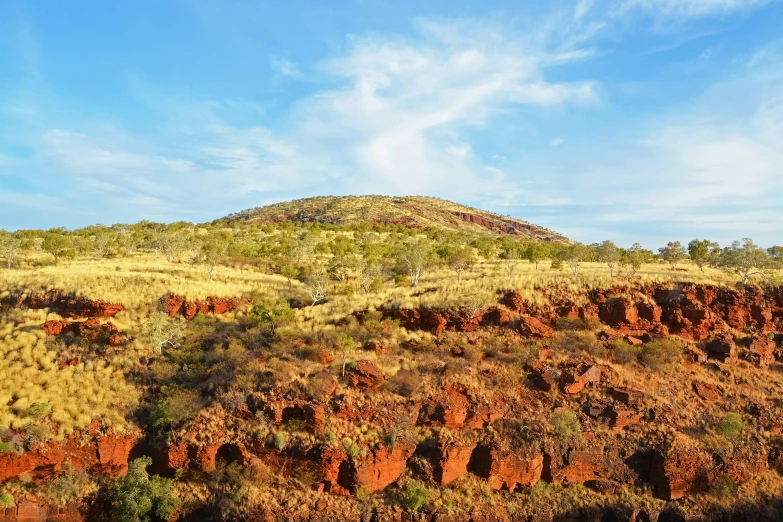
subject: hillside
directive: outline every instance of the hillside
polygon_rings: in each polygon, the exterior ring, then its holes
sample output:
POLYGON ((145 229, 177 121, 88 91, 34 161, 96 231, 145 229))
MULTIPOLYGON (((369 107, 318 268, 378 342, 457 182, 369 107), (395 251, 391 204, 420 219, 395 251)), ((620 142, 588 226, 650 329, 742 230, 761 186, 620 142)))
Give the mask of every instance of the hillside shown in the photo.
POLYGON ((337 225, 356 225, 364 223, 400 224, 413 228, 423 228, 434 227, 448 230, 486 234, 507 234, 546 241, 569 241, 565 237, 555 232, 527 222, 432 197, 418 196, 397 197, 372 195, 368 196, 347 196, 343 197, 327 196, 302 199, 247 210, 227 216, 227 220, 241 220, 260 223, 280 223, 285 221, 330 223, 337 225))

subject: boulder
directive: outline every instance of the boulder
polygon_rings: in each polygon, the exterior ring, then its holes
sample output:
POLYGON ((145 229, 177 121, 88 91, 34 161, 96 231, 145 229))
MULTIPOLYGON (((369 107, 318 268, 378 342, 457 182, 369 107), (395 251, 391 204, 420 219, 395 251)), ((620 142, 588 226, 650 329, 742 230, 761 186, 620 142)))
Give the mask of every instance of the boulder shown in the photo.
POLYGON ((519 321, 518 330, 520 334, 526 337, 537 338, 548 338, 552 336, 553 332, 552 328, 546 325, 534 317, 528 316, 522 316, 519 321))
POLYGON ((560 390, 568 394, 575 394, 580 392, 589 384, 596 384, 600 382, 601 374, 601 369, 599 366, 587 363, 579 363, 573 366, 570 366, 562 370, 559 383, 560 390))
POLYGON ((726 333, 718 336, 708 343, 707 343, 706 347, 709 357, 716 359, 724 363, 731 364, 735 364, 737 361, 737 347, 733 335, 726 333))
POLYGON ((655 495, 662 500, 675 500, 690 494, 702 492, 708 488, 709 482, 709 472, 713 465, 711 457, 707 453, 695 448, 680 448, 670 445, 655 451, 650 472, 650 481, 653 486, 655 495))
POLYGON ((472 454, 477 444, 464 446, 448 441, 440 439, 434 447, 429 448, 426 455, 432 464, 433 474, 433 478, 437 484, 445 485, 467 474, 472 454))
POLYGON ((385 380, 382 372, 378 367, 366 360, 362 360, 357 362, 348 369, 346 373, 346 381, 349 386, 368 391, 376 391, 380 389, 385 380))
POLYGON ((487 479, 493 489, 513 492, 523 488, 529 488, 535 485, 541 478, 544 465, 544 455, 539 451, 521 452, 501 449, 495 444, 478 445, 473 452, 470 464, 470 471, 480 477, 487 479))
POLYGON ((693 385, 693 389, 696 394, 702 399, 708 402, 712 402, 717 400, 721 397, 722 393, 719 387, 713 384, 708 383, 699 381, 694 381, 693 385))

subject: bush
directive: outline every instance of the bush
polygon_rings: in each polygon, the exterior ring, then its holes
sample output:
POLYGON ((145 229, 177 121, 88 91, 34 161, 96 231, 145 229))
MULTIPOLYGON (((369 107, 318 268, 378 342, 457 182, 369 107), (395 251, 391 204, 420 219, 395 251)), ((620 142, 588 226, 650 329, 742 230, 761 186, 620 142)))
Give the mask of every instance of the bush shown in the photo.
POLYGON ((411 481, 400 491, 399 498, 400 504, 406 509, 410 511, 418 511, 428 503, 431 495, 425 485, 418 481, 411 481))
POLYGON ((726 498, 736 496, 738 489, 738 484, 734 479, 728 476, 719 476, 710 487, 709 492, 712 495, 719 498, 726 498))
POLYGON ((157 431, 165 431, 169 429, 178 427, 195 416, 204 404, 201 394, 196 390, 188 389, 174 386, 163 388, 163 396, 150 409, 150 425, 157 431))
POLYGON ((566 317, 559 317, 555 322, 555 328, 559 330, 569 331, 580 330, 595 330, 600 329, 601 325, 600 320, 595 317, 582 318, 574 317, 566 317))
POLYGON ((7 493, 2 493, 4 494, 0 494, 0 508, 10 508, 15 506, 14 498, 11 494, 7 493))
POLYGON ((41 402, 34 402, 27 408, 26 412, 27 416, 35 418, 41 418, 47 416, 51 411, 51 407, 47 403, 41 402))
POLYGON ((619 364, 628 364, 634 361, 638 358, 641 351, 641 347, 632 345, 624 339, 617 339, 610 344, 610 352, 615 362, 619 364))
POLYGON ((550 345, 554 351, 570 353, 576 353, 583 352, 595 357, 600 357, 605 355, 606 351, 593 333, 584 331, 567 331, 563 332, 558 332, 551 338, 550 345))
POLYGON ((17 451, 17 447, 14 443, 8 442, 0 442, 0 453, 13 453, 17 451))
POLYGON ((581 443, 582 439, 581 430, 581 423, 573 412, 569 410, 561 410, 553 413, 550 417, 549 422, 552 429, 553 436, 558 443, 562 446, 567 446, 573 443, 581 443))
POLYGON ((682 347, 674 341, 667 339, 645 343, 641 348, 639 355, 640 362, 654 371, 660 371, 667 365, 679 361, 682 355, 682 347))
POLYGON ((260 301, 253 305, 250 314, 258 325, 269 328, 274 329, 293 322, 295 318, 295 312, 290 306, 288 302, 284 300, 272 301, 265 300, 260 301))
POLYGON ((282 450, 286 446, 288 439, 288 434, 282 431, 278 431, 274 436, 274 445, 278 450, 282 450))
POLYGON ((395 286, 400 287, 407 287, 411 286, 411 280, 409 276, 402 274, 401 275, 397 275, 394 279, 395 286))
POLYGON ((421 383, 421 377, 413 371, 401 370, 387 381, 386 388, 391 392, 406 397, 412 395, 421 383))
POLYGON ((46 497, 53 503, 57 505, 64 505, 71 501, 83 498, 91 485, 91 481, 89 475, 85 472, 74 473, 70 471, 68 473, 50 482, 46 486, 46 497))
POLYGON ((109 497, 111 501, 111 520, 118 522, 147 522, 153 517, 159 520, 168 520, 180 504, 180 500, 173 496, 172 487, 174 480, 165 478, 155 475, 150 477, 146 469, 153 462, 150 457, 145 456, 131 461, 127 475, 113 482, 109 488, 109 497))
POLYGON ((739 435, 744 428, 744 423, 740 414, 736 413, 727 413, 715 426, 715 432, 727 439, 732 439, 739 435))
POLYGON ((349 437, 342 438, 342 443, 346 453, 349 459, 353 459, 359 456, 360 450, 359 446, 352 441, 349 437))
POLYGON ((383 289, 383 283, 382 279, 378 278, 374 278, 369 287, 369 292, 373 293, 377 293, 382 291, 383 289))

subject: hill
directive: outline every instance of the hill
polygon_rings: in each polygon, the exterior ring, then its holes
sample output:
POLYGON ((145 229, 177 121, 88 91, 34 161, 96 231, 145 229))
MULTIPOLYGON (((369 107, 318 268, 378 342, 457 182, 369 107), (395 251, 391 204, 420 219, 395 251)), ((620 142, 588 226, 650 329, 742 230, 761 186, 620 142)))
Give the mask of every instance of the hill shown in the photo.
POLYGON ((337 225, 378 224, 395 224, 413 228, 425 228, 432 227, 464 232, 474 232, 480 234, 507 234, 546 241, 569 242, 567 238, 555 232, 528 222, 431 197, 418 196, 393 197, 372 195, 368 196, 326 196, 301 199, 247 210, 225 217, 230 221, 239 220, 268 224, 288 221, 329 223, 337 225))

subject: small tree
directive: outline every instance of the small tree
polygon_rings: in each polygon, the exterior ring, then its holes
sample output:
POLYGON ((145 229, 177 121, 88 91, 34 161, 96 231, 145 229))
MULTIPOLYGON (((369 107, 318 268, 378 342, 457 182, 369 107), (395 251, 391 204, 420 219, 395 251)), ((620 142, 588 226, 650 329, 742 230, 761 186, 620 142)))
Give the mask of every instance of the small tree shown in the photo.
POLYGON ((141 333, 142 338, 152 346, 156 353, 161 354, 163 350, 164 346, 168 345, 174 348, 178 347, 176 343, 183 337, 186 325, 184 319, 180 317, 173 319, 163 312, 155 312, 150 315, 149 319, 142 324, 141 333))
POLYGON ((770 267, 775 269, 779 271, 783 268, 783 246, 773 246, 767 249, 767 253, 769 257, 770 263, 770 267))
POLYGON ((200 258, 207 267, 210 282, 213 280, 213 273, 215 266, 225 258, 228 246, 225 242, 217 238, 212 238, 203 243, 200 249, 200 258))
POLYGON ((714 264, 717 260, 720 250, 718 243, 707 240, 699 240, 698 238, 690 241, 687 248, 689 258, 703 271, 705 265, 714 264))
POLYGON ((335 254, 328 267, 328 273, 337 280, 344 282, 348 279, 350 271, 355 265, 353 259, 342 253, 335 254))
POLYGON ((290 263, 287 263, 280 266, 278 270, 278 274, 286 278, 290 287, 292 283, 291 280, 296 279, 299 274, 299 269, 294 265, 290 263))
POLYGON ((523 257, 535 265, 537 271, 540 262, 546 259, 550 256, 550 249, 546 244, 536 241, 537 242, 532 242, 527 245, 523 253, 523 257))
POLYGON ((764 269, 769 263, 769 258, 766 251, 754 244, 750 238, 745 238, 740 241, 734 241, 731 246, 724 248, 721 252, 719 262, 719 266, 728 272, 733 273, 741 277, 741 284, 745 284, 750 277, 754 275, 764 275, 764 269))
POLYGON ((44 234, 41 249, 50 254, 54 257, 55 264, 58 263, 61 256, 70 246, 70 239, 58 232, 49 231, 44 234))
POLYGON ((377 287, 377 283, 380 279, 381 271, 380 266, 375 263, 369 262, 364 262, 361 266, 359 272, 360 283, 365 293, 368 293, 377 287))
POLYGON ((345 377, 346 367, 350 357, 356 349, 356 342, 354 338, 345 332, 338 332, 334 341, 334 348, 340 353, 342 360, 342 376, 345 377))
POLYGON ((577 244, 568 245, 559 252, 558 257, 568 265, 574 275, 578 275, 582 264, 589 259, 591 253, 590 248, 582 244, 576 243, 577 244))
POLYGON ((643 248, 639 243, 635 243, 628 249, 623 249, 621 253, 620 262, 621 267, 622 266, 630 267, 632 275, 635 275, 644 263, 648 262, 652 257, 652 252, 643 248))
POLYGON ((311 306, 315 306, 318 302, 323 301, 326 297, 329 286, 329 279, 326 272, 322 269, 316 271, 305 280, 305 288, 312 301, 311 306))
POLYGON ((677 264, 684 260, 686 257, 686 250, 678 240, 674 242, 669 242, 666 247, 659 248, 659 254, 661 258, 670 264, 671 270, 675 270, 677 264))
POLYGON ((21 249, 21 241, 11 234, 4 231, 0 231, 0 255, 5 259, 5 263, 7 267, 8 273, 10 276, 11 267, 15 264, 18 254, 21 249))
POLYGON ((434 263, 434 254, 429 244, 422 240, 418 242, 404 245, 397 253, 397 263, 399 269, 408 274, 412 287, 416 287, 423 272, 434 263))
POLYGON ((463 271, 473 265, 475 261, 475 256, 471 248, 462 247, 452 251, 447 258, 447 263, 456 271, 459 283, 461 283, 463 271))
POLYGON ((150 477, 146 468, 152 464, 152 459, 146 456, 130 461, 128 472, 126 476, 116 480, 109 488, 109 497, 111 501, 111 517, 113 521, 122 522, 148 522, 153 516, 158 520, 168 520, 181 502, 173 495, 172 488, 174 480, 155 475, 150 477))
POLYGON ((612 242, 607 239, 600 244, 595 246, 595 252, 598 261, 606 264, 610 270, 610 277, 614 277, 615 268, 620 261, 621 255, 621 249, 612 242))

